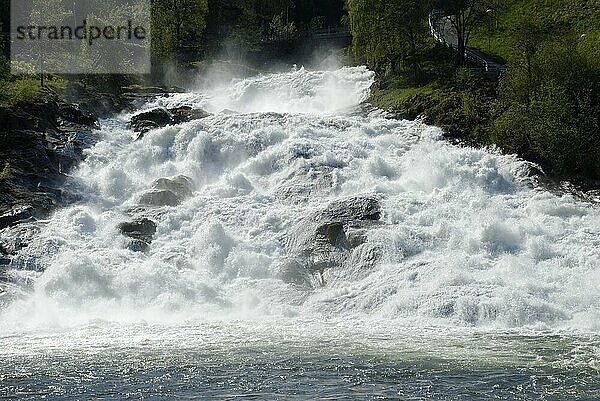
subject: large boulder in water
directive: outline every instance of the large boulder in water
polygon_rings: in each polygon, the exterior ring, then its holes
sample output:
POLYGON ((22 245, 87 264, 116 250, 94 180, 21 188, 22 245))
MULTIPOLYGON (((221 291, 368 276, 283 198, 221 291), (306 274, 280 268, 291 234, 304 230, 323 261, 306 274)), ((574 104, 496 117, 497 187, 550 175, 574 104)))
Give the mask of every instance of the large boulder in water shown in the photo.
MULTIPOLYGON (((282 277, 286 281, 296 283, 306 277, 306 273, 317 274, 321 279, 323 271, 343 265, 351 257, 358 258, 364 251, 355 252, 358 248, 365 247, 368 228, 378 223, 381 217, 381 208, 378 198, 370 196, 358 196, 344 199, 333 202, 323 209, 301 220, 293 230, 287 236, 285 245, 291 260, 295 262, 287 265, 282 277), (294 269, 299 269, 305 271, 290 273, 294 269)), ((377 252, 368 252, 371 259, 377 252)))
POLYGON ((152 183, 152 190, 142 195, 140 199, 140 203, 145 205, 158 207, 165 206, 177 206, 187 198, 191 197, 193 192, 194 186, 191 179, 182 175, 171 178, 161 178, 152 183))
POLYGON ((205 118, 210 116, 211 114, 201 109, 194 109, 188 106, 181 106, 173 109, 169 109, 172 115, 174 123, 178 124, 191 121, 205 118))
POLYGON ((167 110, 158 108, 152 110, 134 115, 131 120, 130 125, 131 129, 137 132, 143 133, 147 132, 151 129, 156 128, 167 126, 173 122, 171 115, 167 110))
POLYGON ((174 124, 178 124, 194 120, 208 117, 211 114, 201 109, 194 109, 188 106, 182 106, 180 107, 168 109, 158 108, 137 114, 133 116, 129 125, 132 130, 141 134, 138 138, 139 139, 147 132, 152 129, 159 128, 174 124))
POLYGON ((146 250, 152 241, 154 235, 155 235, 157 226, 154 222, 146 218, 142 218, 131 222, 127 222, 119 224, 118 228, 121 234, 132 239, 128 246, 131 250, 142 252, 146 250))
POLYGON ((326 208, 311 215, 300 221, 295 230, 287 237, 286 246, 291 253, 306 255, 310 255, 320 250, 341 249, 350 249, 352 244, 347 234, 352 228, 357 228, 378 221, 381 216, 381 207, 377 198, 369 196, 358 196, 339 200, 331 203, 326 208))
POLYGON ((0 230, 5 228, 19 223, 25 221, 32 219, 34 214, 34 211, 32 207, 28 205, 24 206, 18 206, 10 210, 5 213, 0 215, 0 230))

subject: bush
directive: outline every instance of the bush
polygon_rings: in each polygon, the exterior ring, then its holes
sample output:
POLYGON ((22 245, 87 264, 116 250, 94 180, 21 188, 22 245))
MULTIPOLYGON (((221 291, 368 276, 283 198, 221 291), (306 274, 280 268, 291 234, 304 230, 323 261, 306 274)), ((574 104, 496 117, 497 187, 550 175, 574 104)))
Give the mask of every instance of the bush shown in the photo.
POLYGON ((580 51, 574 38, 546 39, 538 46, 529 66, 525 63, 515 63, 511 65, 510 73, 503 82, 499 102, 501 112, 494 125, 495 131, 495 139, 500 146, 511 151, 516 151, 540 163, 553 173, 583 176, 591 178, 600 178, 600 108, 599 104, 600 74, 596 60, 588 57, 587 52, 580 51))
POLYGON ((41 90, 40 81, 37 79, 26 78, 13 81, 0 81, 0 105, 7 107, 12 107, 20 103, 28 103, 35 102, 39 97, 41 90))
POLYGON ((0 170, 0 180, 5 180, 9 178, 10 178, 11 172, 11 168, 9 163, 6 163, 3 168, 4 169, 0 170))

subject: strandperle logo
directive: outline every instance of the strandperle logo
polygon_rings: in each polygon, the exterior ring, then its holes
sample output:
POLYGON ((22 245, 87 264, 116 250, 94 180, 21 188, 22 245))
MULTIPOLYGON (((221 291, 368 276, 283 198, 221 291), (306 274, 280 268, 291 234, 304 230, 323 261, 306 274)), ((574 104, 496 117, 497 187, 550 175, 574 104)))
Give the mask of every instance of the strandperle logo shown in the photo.
POLYGON ((11 0, 11 72, 15 74, 33 73, 80 74, 146 74, 150 72, 150 0, 109 0, 101 2, 94 0, 11 0))
POLYGON ((133 40, 133 38, 140 40, 146 39, 146 28, 139 26, 133 27, 133 23, 130 19, 125 26, 119 26, 116 28, 109 25, 102 28, 97 26, 88 26, 87 20, 83 20, 82 24, 74 29, 70 26, 63 26, 59 27, 53 26, 35 26, 33 25, 17 27, 17 40, 73 40, 75 39, 87 41, 90 46, 98 39, 117 40, 133 40))

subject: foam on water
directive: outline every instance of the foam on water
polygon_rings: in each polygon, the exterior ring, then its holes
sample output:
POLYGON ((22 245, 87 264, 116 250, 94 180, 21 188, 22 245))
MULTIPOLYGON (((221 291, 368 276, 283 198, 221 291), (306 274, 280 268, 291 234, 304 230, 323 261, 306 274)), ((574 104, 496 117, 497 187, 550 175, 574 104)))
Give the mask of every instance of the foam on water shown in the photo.
POLYGON ((282 318, 286 319, 393 320, 402 325, 468 327, 600 330, 600 210, 566 195, 559 197, 528 185, 522 174, 525 164, 515 157, 446 143, 437 129, 418 122, 396 121, 375 115, 364 117, 340 111, 365 100, 374 75, 362 66, 330 72, 297 71, 249 78, 205 93, 176 94, 146 107, 186 105, 202 106, 218 114, 205 119, 151 131, 141 141, 133 142, 124 118, 105 121, 100 132, 102 140, 88 152, 87 160, 72 174, 86 200, 56 212, 33 242, 14 259, 10 275, 34 284, 0 313, 0 330, 10 332, 33 328, 78 325, 97 320, 122 322, 282 318), (357 262, 329 272, 325 285, 313 289, 285 283, 281 278, 284 236, 304 217, 332 200, 358 194, 375 194, 383 204, 382 224, 368 231, 368 242, 380 250, 380 261, 371 268, 357 262), (146 254, 128 251, 126 239, 118 234, 117 225, 132 218, 139 199, 157 178, 187 175, 194 183, 195 194, 178 206, 140 212, 159 223, 154 240, 146 254), (217 113, 228 108, 236 113, 217 113))

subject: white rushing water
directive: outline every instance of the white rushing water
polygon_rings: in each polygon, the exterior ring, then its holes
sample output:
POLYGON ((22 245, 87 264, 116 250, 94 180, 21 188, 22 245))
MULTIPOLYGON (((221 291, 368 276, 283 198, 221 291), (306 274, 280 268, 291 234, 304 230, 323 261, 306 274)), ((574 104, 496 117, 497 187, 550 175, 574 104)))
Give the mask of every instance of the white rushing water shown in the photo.
POLYGON ((182 323, 191 321, 296 319, 300 321, 395 322, 401 326, 599 331, 600 327, 600 210, 568 195, 557 196, 527 184, 527 164, 512 156, 504 156, 492 151, 453 145, 444 141, 439 129, 415 122, 386 119, 381 112, 367 113, 355 107, 367 98, 374 76, 363 66, 328 72, 295 71, 246 79, 196 93, 174 94, 145 107, 191 105, 215 113, 207 118, 151 131, 135 142, 124 117, 103 122, 99 142, 88 152, 86 161, 72 174, 85 200, 56 212, 29 246, 20 251, 7 274, 23 287, 10 286, 5 296, 14 298, 0 313, 0 332, 11 333, 29 330, 77 326, 94 321, 182 323), (330 269, 310 286, 284 280, 289 268, 286 238, 302 224, 302 220, 331 202, 357 195, 377 198, 382 206, 381 221, 366 230, 366 241, 345 263, 330 269), (156 180, 182 175, 192 179, 194 193, 177 206, 141 210, 138 202, 156 180), (149 217, 158 224, 154 239, 147 252, 132 252, 117 227, 133 217, 149 217))

